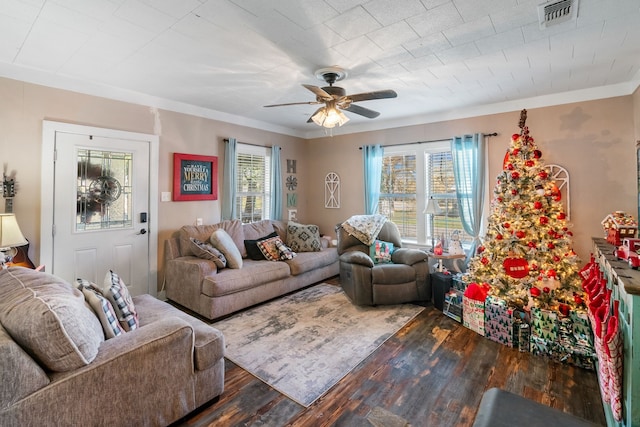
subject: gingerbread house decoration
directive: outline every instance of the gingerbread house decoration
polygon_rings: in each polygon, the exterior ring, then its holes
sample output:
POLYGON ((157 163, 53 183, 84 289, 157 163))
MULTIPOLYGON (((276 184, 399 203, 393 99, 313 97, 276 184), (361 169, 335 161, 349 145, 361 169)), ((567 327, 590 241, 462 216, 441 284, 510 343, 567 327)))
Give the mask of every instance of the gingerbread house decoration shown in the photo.
POLYGON ((601 223, 605 232, 605 237, 608 243, 619 246, 624 238, 635 238, 638 227, 637 221, 630 215, 628 215, 622 211, 616 211, 603 219, 601 223))

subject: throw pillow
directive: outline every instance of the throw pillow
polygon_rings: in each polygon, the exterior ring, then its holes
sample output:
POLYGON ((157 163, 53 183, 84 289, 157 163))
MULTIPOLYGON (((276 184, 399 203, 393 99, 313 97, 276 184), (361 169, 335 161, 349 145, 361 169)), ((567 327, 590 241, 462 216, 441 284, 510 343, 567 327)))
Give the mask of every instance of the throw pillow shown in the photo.
POLYGON ((305 225, 290 221, 287 227, 287 244, 294 252, 309 252, 320 251, 322 247, 320 239, 319 228, 317 225, 305 225))
POLYGON ((375 240, 373 244, 370 247, 370 256, 375 264, 384 263, 391 263, 391 256, 394 250, 394 246, 393 243, 383 241, 379 240, 375 240))
POLYGON ((253 240, 244 240, 244 244, 248 257, 253 260, 264 260, 265 258, 260 249, 257 243, 264 240, 278 236, 278 235, 275 231, 263 237, 253 240))
POLYGON ((200 258, 209 260, 213 261, 217 268, 221 269, 225 267, 227 263, 226 259, 222 253, 217 249, 208 243, 204 242, 190 236, 190 242, 193 244, 191 249, 196 256, 200 258))
POLYGON ((110 270, 105 276, 102 291, 103 295, 110 301, 116 313, 118 320, 125 331, 130 331, 136 329, 139 325, 138 316, 131 296, 124 282, 117 273, 110 270))
POLYGON ((229 234, 223 229, 217 229, 211 234, 210 239, 211 244, 223 254, 227 261, 227 266, 232 269, 238 269, 242 268, 242 257, 238 248, 229 234))
POLYGON ((278 236, 260 241, 257 244, 261 252, 264 256, 264 258, 270 261, 280 261, 280 253, 275 241, 282 241, 278 236))
POLYGON ((52 371, 61 372, 73 370, 89 364, 94 360, 104 339, 104 334, 100 322, 90 308, 86 304, 82 292, 56 276, 23 267, 11 267, 0 271, 0 323, 19 345, 43 366, 52 371))
POLYGON ((116 314, 111 303, 94 284, 87 280, 79 278, 77 280, 79 290, 81 290, 84 295, 85 299, 89 304, 102 325, 103 330, 107 339, 120 335, 126 332, 122 327, 119 322, 116 314))

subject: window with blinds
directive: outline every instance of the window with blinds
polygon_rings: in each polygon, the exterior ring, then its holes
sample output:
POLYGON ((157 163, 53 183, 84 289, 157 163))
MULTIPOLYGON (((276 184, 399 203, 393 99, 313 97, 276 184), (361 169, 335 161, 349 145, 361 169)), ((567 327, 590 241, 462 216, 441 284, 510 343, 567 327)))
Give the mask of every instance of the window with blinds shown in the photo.
POLYGON ((442 141, 385 147, 381 184, 381 192, 378 212, 386 216, 399 227, 403 241, 423 245, 431 242, 433 236, 437 241, 443 236, 447 242, 457 229, 463 242, 470 242, 471 238, 464 231, 459 217, 451 151, 449 141, 442 141), (439 208, 440 214, 433 216, 433 222, 430 214, 423 213, 430 197, 434 198, 439 208))
POLYGON ((238 144, 237 147, 236 170, 236 216, 244 223, 248 223, 258 221, 269 218, 270 194, 270 156, 267 148, 238 144))

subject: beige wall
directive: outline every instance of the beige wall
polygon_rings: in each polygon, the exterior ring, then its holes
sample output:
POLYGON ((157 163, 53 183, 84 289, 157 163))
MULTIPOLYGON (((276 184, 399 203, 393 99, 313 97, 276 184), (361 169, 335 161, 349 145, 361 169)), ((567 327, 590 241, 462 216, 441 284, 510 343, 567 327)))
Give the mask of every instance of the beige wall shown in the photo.
MULTIPOLYGON (((592 236, 602 236, 600 221, 613 210, 623 210, 637 216, 636 163, 632 96, 550 107, 529 109, 527 124, 541 151, 546 164, 559 164, 568 170, 571 180, 571 221, 575 238, 573 247, 583 260, 588 260, 592 236)), ((338 223, 354 214, 361 214, 363 210, 362 154, 358 147, 367 144, 399 144, 424 140, 445 139, 457 135, 479 132, 500 134, 489 139, 489 174, 491 191, 502 164, 511 135, 518 132, 519 111, 388 130, 310 140, 309 157, 315 160, 310 166, 308 176, 310 187, 308 202, 311 221, 317 223, 327 234, 338 223), (323 179, 329 171, 339 173, 342 183, 342 201, 340 209, 324 209, 323 179)))
MULTIPOLYGON (((40 200, 42 129, 42 120, 49 120, 135 132, 155 134, 160 136, 158 192, 172 191, 172 156, 174 152, 219 156, 219 183, 221 182, 224 147, 223 138, 234 137, 239 141, 262 145, 281 145, 283 159, 297 159, 299 170, 303 170, 306 162, 305 141, 297 138, 198 117, 161 110, 154 110, 149 107, 122 102, 6 79, 0 78, 0 148, 2 164, 6 166, 8 172, 15 171, 18 191, 14 200, 14 209, 23 232, 30 242, 29 256, 36 265, 39 261, 40 223, 40 200)), ((159 260, 159 284, 162 280, 162 261, 164 240, 184 224, 192 224, 200 216, 206 224, 220 221, 221 190, 218 201, 179 202, 159 202, 158 222, 159 260)), ((300 179, 299 193, 306 192, 306 183, 300 179)), ((300 205, 298 214, 304 217, 306 206, 300 205)))
MULTIPOLYGON (((224 148, 222 140, 228 137, 260 145, 278 145, 283 146, 282 159, 297 159, 298 197, 298 217, 301 222, 320 224, 322 233, 334 235, 333 226, 353 214, 362 213, 363 195, 361 145, 374 143, 393 144, 447 138, 456 135, 478 132, 498 132, 499 136, 490 139, 490 178, 497 176, 511 134, 518 131, 519 111, 480 117, 305 141, 301 139, 208 119, 122 102, 0 78, 0 146, 3 166, 17 173, 18 190, 13 207, 24 233, 31 243, 30 258, 37 263, 39 255, 40 217, 40 166, 43 119, 136 132, 160 135, 159 192, 172 191, 172 152, 218 156, 221 173, 224 148), (340 209, 324 209, 324 178, 328 172, 337 172, 342 180, 340 209)), ((529 110, 528 124, 547 162, 560 164, 570 171, 572 183, 572 213, 577 252, 584 260, 589 256, 590 236, 601 235, 600 220, 613 209, 637 213, 635 140, 640 139, 640 93, 630 96, 529 110)), ((184 202, 160 202, 158 215, 160 284, 164 240, 183 224, 191 224, 200 216, 207 223, 219 222, 221 194, 218 201, 184 202)), ((283 179, 288 175, 283 161, 283 179)), ((286 218, 287 209, 284 205, 283 213, 286 218)))

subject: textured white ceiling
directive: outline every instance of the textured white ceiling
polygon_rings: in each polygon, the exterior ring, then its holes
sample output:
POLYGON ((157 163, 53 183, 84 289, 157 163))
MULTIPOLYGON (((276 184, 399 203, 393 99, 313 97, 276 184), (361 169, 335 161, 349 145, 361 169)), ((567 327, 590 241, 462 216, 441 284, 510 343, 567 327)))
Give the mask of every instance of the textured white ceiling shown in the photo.
POLYGON ((347 70, 350 75, 338 84, 350 94, 383 89, 395 89, 398 98, 363 102, 358 105, 382 112, 379 118, 369 119, 347 113, 352 120, 334 134, 381 128, 501 110, 514 110, 542 105, 633 93, 640 81, 640 0, 579 0, 578 19, 541 29, 536 8, 543 0, 111 0, 0 0, 0 75, 18 79, 187 112, 301 136, 313 136, 322 130, 306 120, 318 106, 310 105, 264 108, 266 104, 313 101, 315 96, 300 84, 325 85, 313 75, 318 68, 337 65, 347 70))

